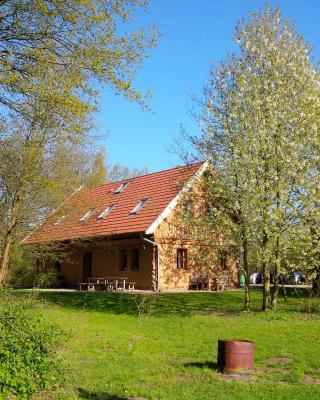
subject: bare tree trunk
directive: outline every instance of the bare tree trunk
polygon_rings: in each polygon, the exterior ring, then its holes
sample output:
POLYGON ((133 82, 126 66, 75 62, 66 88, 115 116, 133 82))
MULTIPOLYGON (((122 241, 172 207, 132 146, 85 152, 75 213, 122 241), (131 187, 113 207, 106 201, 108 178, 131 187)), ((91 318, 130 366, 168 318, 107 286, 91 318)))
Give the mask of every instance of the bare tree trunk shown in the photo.
POLYGON ((287 294, 286 289, 285 287, 283 277, 281 280, 282 288, 285 301, 286 299, 287 301, 287 294))
POLYGON ((263 269, 263 301, 262 310, 265 311, 269 311, 270 305, 270 276, 269 263, 267 262, 266 255, 267 251, 268 237, 265 231, 263 233, 263 261, 262 265, 263 269))
POLYGON ((314 253, 315 256, 314 261, 312 266, 315 272, 316 272, 316 276, 313 280, 312 287, 312 294, 315 295, 319 295, 320 293, 320 254, 319 250, 320 246, 319 247, 320 238, 319 233, 317 229, 314 225, 314 224, 310 223, 310 227, 309 227, 312 239, 312 244, 315 250, 314 253))
POLYGON ((280 268, 281 264, 280 251, 280 239, 279 235, 277 235, 276 244, 276 257, 274 278, 274 282, 272 295, 271 306, 272 304, 272 309, 276 310, 277 306, 277 302, 280 284, 280 268))
POLYGON ((12 240, 10 235, 6 234, 5 238, 4 239, 4 246, 2 255, 1 259, 0 270, 0 286, 2 286, 6 281, 8 273, 9 257, 12 240))
POLYGON ((21 199, 20 195, 18 193, 13 202, 12 207, 11 219, 4 237, 4 242, 2 255, 0 265, 0 285, 3 285, 5 283, 8 276, 9 268, 10 251, 13 243, 14 237, 14 230, 16 226, 18 214, 20 209, 21 199))
POLYGON ((245 291, 244 306, 244 310, 246 311, 250 311, 251 307, 250 290, 250 279, 249 275, 248 256, 248 243, 247 239, 244 239, 243 244, 243 265, 245 273, 245 291))
POLYGON ((0 262, 0 285, 5 283, 8 276, 9 268, 10 253, 12 245, 14 242, 14 235, 16 226, 18 222, 19 215, 24 196, 26 183, 31 178, 28 178, 29 172, 35 168, 36 162, 36 158, 37 154, 34 149, 38 149, 32 138, 32 134, 31 132, 27 139, 25 144, 26 152, 25 156, 22 161, 22 169, 18 179, 17 180, 16 190, 13 199, 11 209, 11 218, 8 224, 8 227, 4 237, 3 251, 0 262))
MULTIPOLYGON (((280 281, 281 256, 280 246, 281 232, 281 225, 279 220, 278 219, 277 224, 276 244, 275 255, 275 262, 274 279, 272 296, 271 305, 273 310, 276 310, 279 291, 280 281)), ((280 210, 280 202, 281 198, 280 189, 278 188, 276 195, 276 209, 279 216, 280 210)), ((279 167, 277 164, 277 174, 279 177, 279 167)))
POLYGON ((269 266, 267 262, 265 260, 263 263, 263 276, 264 280, 263 285, 263 301, 262 310, 265 311, 269 311, 270 305, 270 283, 269 270, 269 266))
POLYGON ((159 271, 158 270, 158 259, 159 255, 158 248, 156 245, 153 245, 152 250, 152 285, 153 291, 157 291, 159 289, 158 286, 158 275, 159 271))

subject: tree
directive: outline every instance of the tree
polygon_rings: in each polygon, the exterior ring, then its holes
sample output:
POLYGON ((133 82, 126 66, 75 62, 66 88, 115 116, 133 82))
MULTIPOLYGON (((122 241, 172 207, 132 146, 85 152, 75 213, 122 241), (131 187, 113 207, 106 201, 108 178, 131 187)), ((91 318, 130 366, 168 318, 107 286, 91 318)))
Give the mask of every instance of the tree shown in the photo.
POLYGON ((109 166, 108 171, 108 181, 113 182, 133 177, 144 175, 148 173, 148 168, 146 167, 140 169, 138 168, 130 168, 126 166, 124 166, 118 163, 109 166))
POLYGON ((0 67, 1 71, 0 84, 0 104, 8 109, 24 113, 25 104, 35 97, 46 102, 50 101, 64 111, 64 116, 69 115, 72 119, 74 114, 81 115, 94 107, 93 99, 97 93, 92 81, 104 84, 117 94, 122 94, 129 99, 143 103, 143 95, 132 87, 132 81, 138 67, 146 57, 145 49, 155 47, 157 33, 152 26, 147 31, 142 28, 130 32, 125 28, 132 20, 135 8, 146 8, 146 0, 100 0, 81 1, 75 0, 2 0, 1 5, 0 32, 0 67))
MULTIPOLYGON (((239 174, 230 175, 226 176, 213 167, 203 178, 201 190, 191 192, 188 196, 187 200, 191 201, 195 204, 204 204, 200 211, 191 213, 187 212, 184 217, 189 223, 187 229, 199 242, 203 242, 212 247, 215 247, 218 254, 223 255, 231 255, 232 259, 237 258, 237 265, 240 273, 245 275, 245 285, 244 310, 249 311, 251 307, 250 297, 249 276, 249 251, 250 231, 248 223, 248 210, 245 209, 245 204, 243 200, 244 192, 241 190, 240 179, 244 177, 239 174)), ((204 148, 202 143, 193 139, 194 143, 203 154, 204 148)))
POLYGON ((80 143, 59 143, 53 149, 50 157, 47 161, 48 165, 47 172, 47 185, 46 189, 48 198, 48 212, 53 208, 58 207, 65 199, 82 186, 91 187, 103 184, 107 182, 107 167, 105 163, 105 150, 102 146, 98 152, 94 144, 84 138, 80 143))
POLYGON ((0 282, 4 281, 7 275, 11 249, 16 239, 25 234, 33 226, 41 221, 43 217, 52 207, 51 199, 49 195, 51 177, 49 168, 57 141, 57 137, 61 140, 69 132, 62 132, 59 127, 58 132, 53 132, 54 125, 50 122, 47 126, 42 119, 40 124, 35 121, 29 122, 25 118, 21 117, 3 127, 0 137, 0 157, 1 161, 0 174, 1 210, 1 223, 3 227, 1 241, 1 255, 0 282))
POLYGON ((134 9, 138 7, 145 8, 145 2, 138 0, 120 0, 102 1, 92 0, 80 2, 74 0, 62 1, 43 0, 39 1, 18 1, 7 0, 1 2, 0 35, 0 66, 1 70, 0 85, 1 91, 0 102, 2 106, 4 119, 0 133, 1 156, 5 162, 1 167, 0 176, 1 210, 3 214, 4 232, 1 242, 0 285, 8 274, 10 251, 18 228, 30 213, 29 207, 40 202, 32 202, 37 194, 44 201, 36 213, 34 223, 40 220, 44 213, 48 211, 47 202, 48 186, 51 181, 48 172, 52 158, 58 147, 64 144, 80 143, 93 128, 92 113, 96 107, 97 83, 106 85, 116 93, 138 102, 144 106, 143 95, 131 86, 137 68, 146 56, 145 50, 155 45, 156 34, 152 29, 149 36, 142 28, 128 34, 123 27, 130 22, 134 9))
POLYGON ((89 187, 93 187, 104 184, 107 182, 107 169, 105 161, 106 155, 105 156, 105 151, 102 147, 99 152, 94 156, 94 160, 88 175, 84 181, 85 186, 89 187))
POLYGON ((312 202, 311 196, 306 196, 307 189, 316 186, 315 159, 319 161, 319 70, 310 62, 310 49, 289 21, 283 19, 279 9, 271 10, 267 4, 259 13, 250 13, 248 21, 240 21, 235 32, 235 39, 239 46, 239 52, 231 56, 217 68, 211 70, 209 82, 205 89, 203 105, 199 118, 203 133, 201 138, 195 140, 198 150, 212 160, 222 182, 222 186, 232 200, 232 209, 240 219, 238 222, 244 243, 250 241, 258 246, 258 255, 263 271, 264 282, 263 295, 263 310, 268 310, 271 306, 269 277, 271 265, 275 265, 275 282, 272 304, 275 309, 279 283, 280 267, 285 263, 286 250, 290 245, 290 232, 300 226, 314 214, 318 200, 312 202))

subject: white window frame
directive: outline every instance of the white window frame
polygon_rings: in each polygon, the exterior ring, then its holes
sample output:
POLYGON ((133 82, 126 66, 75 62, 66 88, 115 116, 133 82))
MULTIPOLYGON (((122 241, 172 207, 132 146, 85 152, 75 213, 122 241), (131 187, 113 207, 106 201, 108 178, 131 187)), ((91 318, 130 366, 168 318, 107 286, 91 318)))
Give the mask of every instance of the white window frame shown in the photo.
POLYGON ((64 214, 64 215, 61 216, 54 224, 54 225, 58 225, 59 224, 64 220, 66 220, 64 219, 68 216, 64 214))
POLYGON ((96 208, 92 209, 91 209, 80 219, 80 223, 81 222, 85 221, 90 218, 91 215, 93 215, 93 213, 98 209, 96 208))
POLYGON ((107 206, 105 210, 96 218, 98 219, 104 219, 112 210, 114 208, 115 204, 110 204, 112 205, 107 206))
POLYGON ((129 212, 129 215, 136 215, 146 203, 149 199, 148 198, 144 198, 142 199, 141 199, 139 203, 129 212))
POLYGON ((129 183, 128 181, 123 183, 114 191, 114 194, 118 194, 122 192, 127 186, 129 183))

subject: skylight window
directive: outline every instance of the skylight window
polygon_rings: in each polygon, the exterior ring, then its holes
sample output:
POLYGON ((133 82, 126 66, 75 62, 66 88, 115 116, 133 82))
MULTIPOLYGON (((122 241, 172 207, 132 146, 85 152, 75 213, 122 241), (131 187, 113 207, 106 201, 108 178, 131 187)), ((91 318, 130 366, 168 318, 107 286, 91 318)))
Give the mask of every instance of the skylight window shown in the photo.
POLYGON ((118 187, 114 193, 115 194, 117 194, 121 192, 125 189, 129 182, 124 182, 126 183, 123 183, 118 187))
POLYGON ((64 220, 67 216, 68 215, 63 215, 53 224, 56 225, 57 225, 64 221, 64 220))
POLYGON ((141 200, 133 209, 129 214, 130 215, 132 215, 137 214, 148 200, 148 198, 145 198, 141 200))
POLYGON ((103 219, 110 213, 114 206, 114 204, 110 205, 96 218, 99 219, 103 219))
POLYGON ((80 222, 87 221, 85 220, 89 219, 92 214, 93 216, 93 213, 98 209, 96 208, 92 208, 94 209, 90 209, 80 220, 80 222))

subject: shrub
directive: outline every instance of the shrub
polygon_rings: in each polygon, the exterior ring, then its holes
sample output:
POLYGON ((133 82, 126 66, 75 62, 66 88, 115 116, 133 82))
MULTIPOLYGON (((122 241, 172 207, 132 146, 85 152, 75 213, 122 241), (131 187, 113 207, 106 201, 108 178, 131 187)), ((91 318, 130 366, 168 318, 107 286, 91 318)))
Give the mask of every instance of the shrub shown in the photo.
POLYGON ((302 305, 301 310, 303 312, 315 314, 319 314, 320 312, 320 298, 318 297, 308 297, 304 302, 302 305))
POLYGON ((61 382, 62 370, 59 366, 58 359, 58 348, 62 337, 61 330, 45 321, 39 305, 33 296, 23 297, 14 296, 11 292, 0 290, 0 399, 2 394, 9 396, 11 394, 13 398, 28 399, 34 393, 44 390, 50 390, 58 386, 61 382))
POLYGON ((32 256, 26 252, 23 246, 14 246, 11 253, 10 258, 10 269, 9 284, 13 286, 20 287, 33 287, 35 280, 36 274, 35 261, 32 256))

